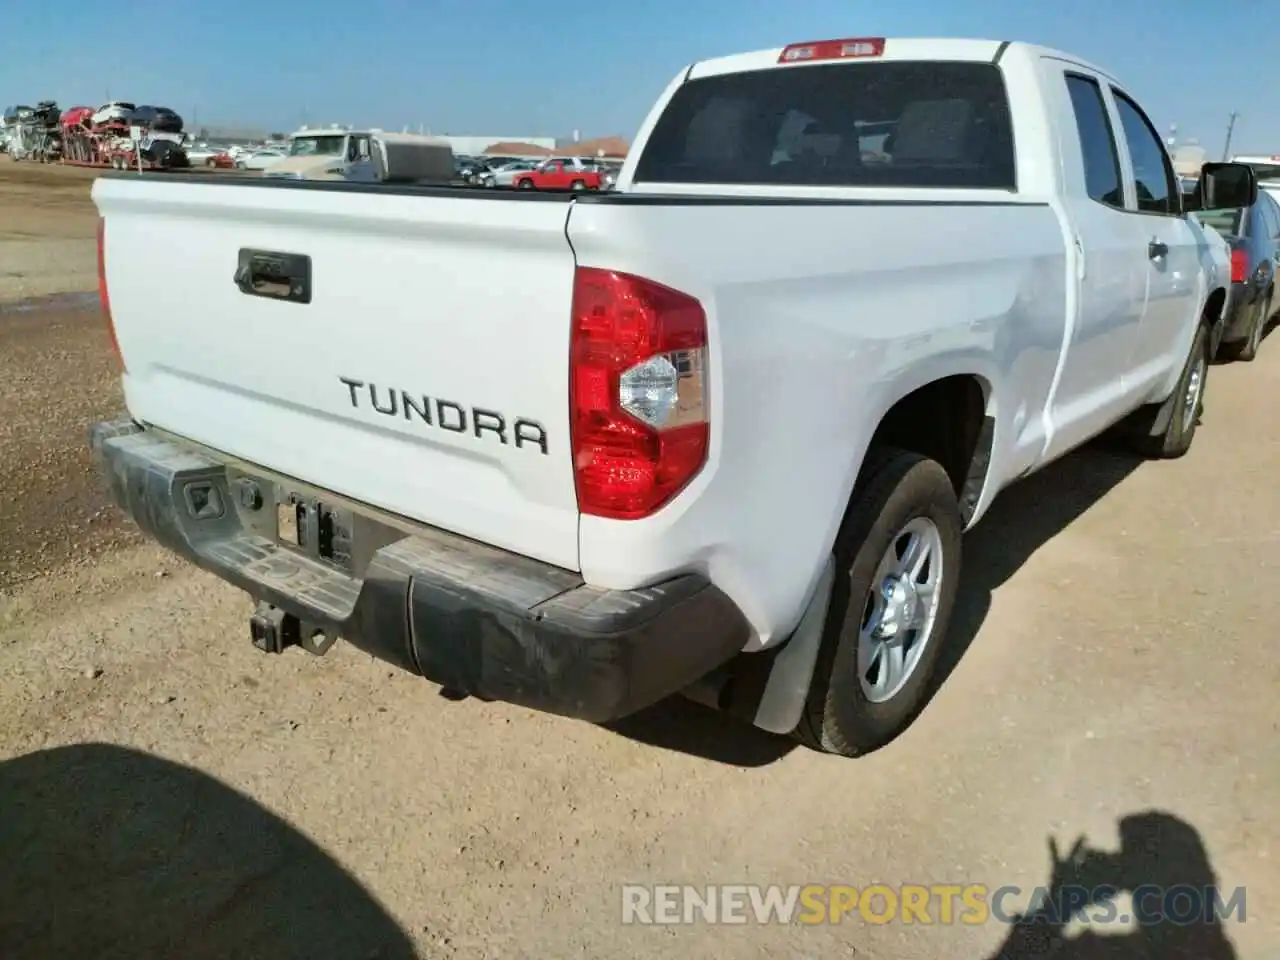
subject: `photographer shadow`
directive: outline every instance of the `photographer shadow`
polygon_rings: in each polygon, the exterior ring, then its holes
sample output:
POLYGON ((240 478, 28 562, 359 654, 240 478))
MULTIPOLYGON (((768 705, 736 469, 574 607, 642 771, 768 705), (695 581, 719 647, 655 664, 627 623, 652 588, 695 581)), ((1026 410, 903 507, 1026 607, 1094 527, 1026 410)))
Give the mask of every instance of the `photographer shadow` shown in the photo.
POLYGON ((342 957, 357 960, 410 960, 417 956, 412 942, 369 892, 313 842, 249 798, 198 771, 138 751, 105 744, 80 744, 36 752, 0 763, 0 951, 5 960, 136 958, 187 960, 342 957))
MULTIPOLYGON (((1005 942, 990 956, 990 960, 1235 960, 1237 954, 1225 932, 1220 913, 1231 914, 1235 895, 1220 890, 1202 838, 1191 824, 1165 811, 1146 811, 1120 820, 1121 850, 1117 853, 1087 849, 1082 837, 1065 857, 1060 856, 1055 842, 1050 838, 1051 877, 1036 908, 1014 919, 1005 942), (1123 924, 1124 932, 1099 933, 1092 929, 1068 937, 1068 925, 1082 913, 1123 924), (1131 895, 1128 907, 1121 907, 1114 899, 1119 892, 1131 895)), ((1239 919, 1245 918, 1243 901, 1239 902, 1239 919)))

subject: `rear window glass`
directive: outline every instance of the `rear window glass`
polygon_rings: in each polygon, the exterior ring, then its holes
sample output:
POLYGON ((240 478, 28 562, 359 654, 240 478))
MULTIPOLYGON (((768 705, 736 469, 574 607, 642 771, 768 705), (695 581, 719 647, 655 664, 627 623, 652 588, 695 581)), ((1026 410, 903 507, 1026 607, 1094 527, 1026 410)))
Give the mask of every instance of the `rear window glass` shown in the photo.
POLYGON ((696 184, 974 188, 1015 189, 1016 182, 1012 127, 1002 74, 996 66, 984 63, 912 61, 810 65, 723 75, 692 80, 679 88, 657 123, 637 165, 636 182, 696 184))

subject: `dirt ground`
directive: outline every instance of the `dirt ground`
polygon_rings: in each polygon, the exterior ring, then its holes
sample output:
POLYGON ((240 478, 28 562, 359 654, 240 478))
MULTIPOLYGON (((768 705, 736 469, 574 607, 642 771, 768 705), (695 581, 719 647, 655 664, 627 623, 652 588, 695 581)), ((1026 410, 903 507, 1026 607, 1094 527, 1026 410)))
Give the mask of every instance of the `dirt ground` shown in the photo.
MULTIPOLYGON (((1280 389, 1280 338, 1265 344, 1258 362, 1212 369, 1204 424, 1191 455, 1178 462, 1136 465, 1114 453, 1089 448, 1009 491, 966 544, 966 567, 945 681, 919 721, 893 745, 859 762, 822 757, 674 700, 608 730, 500 704, 459 703, 340 644, 328 657, 259 655, 248 641, 244 596, 139 539, 110 508, 90 474, 84 435, 90 422, 121 409, 105 335, 93 305, 75 297, 14 307, 17 298, 94 288, 93 215, 85 174, 0 163, 0 388, 0 957, 396 958, 407 957, 990 958, 1011 933, 1002 923, 874 923, 856 914, 838 925, 624 926, 621 884, 1017 884, 1010 910, 1051 879, 1050 838, 1065 850, 1082 834, 1093 852, 1081 874, 1128 891, 1143 884, 1245 887, 1246 916, 1220 929, 1166 925, 1146 936, 1108 926, 1103 945, 1078 941, 1058 958, 1280 957, 1280 854, 1273 810, 1280 793, 1277 627, 1280 623, 1280 439, 1270 401, 1280 389)), ((1011 958, 1039 956, 1025 931, 1011 958)))
POLYGON ((94 171, 73 167, 12 162, 7 156, 0 156, 0 301, 11 301, 73 291, 93 290, 96 286, 96 215, 91 203, 86 202, 94 171))

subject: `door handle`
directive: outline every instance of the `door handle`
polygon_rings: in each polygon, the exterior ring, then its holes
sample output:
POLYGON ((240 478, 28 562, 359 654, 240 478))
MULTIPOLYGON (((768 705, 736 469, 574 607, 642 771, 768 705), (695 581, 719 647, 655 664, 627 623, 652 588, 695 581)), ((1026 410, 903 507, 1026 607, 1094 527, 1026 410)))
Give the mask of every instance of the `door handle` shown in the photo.
POLYGON ((237 287, 246 295, 270 298, 305 304, 311 303, 311 261, 310 256, 242 248, 239 252, 238 263, 233 279, 237 287))
POLYGON ((1168 245, 1158 240, 1154 239, 1149 242, 1148 249, 1149 259, 1156 260, 1165 257, 1169 251, 1168 245))

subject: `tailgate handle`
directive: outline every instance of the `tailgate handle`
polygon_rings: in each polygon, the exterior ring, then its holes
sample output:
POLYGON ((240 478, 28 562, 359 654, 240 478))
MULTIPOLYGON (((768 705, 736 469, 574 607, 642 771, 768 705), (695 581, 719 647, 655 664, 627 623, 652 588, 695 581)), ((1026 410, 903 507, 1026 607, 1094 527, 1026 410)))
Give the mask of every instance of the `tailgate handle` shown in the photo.
POLYGON ((311 302, 311 261, 309 256, 304 255, 240 248, 234 282, 244 294, 307 304, 311 302))

